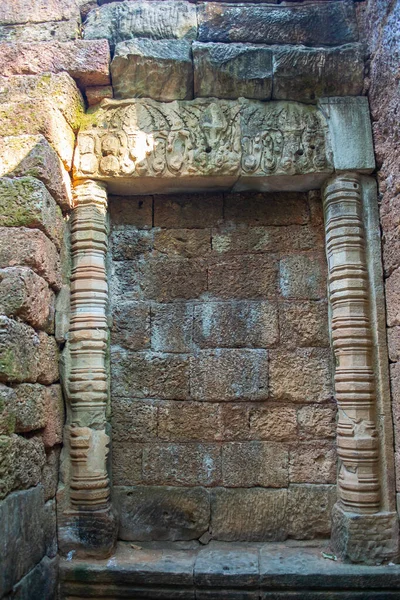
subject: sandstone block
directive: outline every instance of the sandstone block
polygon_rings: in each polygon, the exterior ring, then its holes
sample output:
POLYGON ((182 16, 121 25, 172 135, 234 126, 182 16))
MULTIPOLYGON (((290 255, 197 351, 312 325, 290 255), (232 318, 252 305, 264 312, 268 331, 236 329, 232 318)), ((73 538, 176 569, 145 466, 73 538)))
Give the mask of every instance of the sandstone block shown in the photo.
POLYGON ((152 226, 153 199, 154 197, 146 195, 147 196, 135 196, 131 197, 123 196, 110 196, 109 201, 109 208, 112 226, 127 225, 134 226, 139 229, 150 229, 152 226))
POLYGON ((174 304, 153 304, 151 308, 151 345, 153 351, 158 352, 186 353, 191 351, 192 347, 193 315, 193 308, 190 304, 184 303, 176 303, 174 304))
POLYGON ((274 255, 246 255, 242 256, 227 257, 213 264, 209 268, 209 274, 208 285, 209 291, 212 296, 224 299, 240 298, 247 299, 256 299, 275 298, 277 291, 277 261, 274 255))
POLYGON ((158 411, 158 427, 157 434, 160 440, 175 442, 198 441, 211 441, 220 439, 219 407, 217 404, 193 402, 168 402, 160 405, 158 411))
POLYGON ((1 315, 0 320, 0 381, 5 382, 35 382, 38 377, 39 367, 38 363, 39 359, 39 335, 30 327, 1 315))
POLYGON ((13 586, 41 560, 45 551, 45 545, 42 525, 44 500, 42 486, 37 486, 25 491, 16 492, 8 496, 0 505, 0 560, 2 567, 0 574, 0 595, 11 593, 13 586))
POLYGON ((287 535, 286 531, 287 527, 286 518, 287 490, 269 490, 257 488, 243 489, 230 489, 218 488, 211 491, 211 528, 213 538, 223 541, 283 541, 287 535))
POLYGON ((193 98, 193 76, 191 50, 191 46, 188 41, 180 40, 155 40, 142 38, 121 42, 116 45, 114 57, 111 64, 111 73, 115 98, 149 97, 159 101, 185 100, 193 98))
POLYGON ((62 443, 63 439, 63 430, 65 418, 65 410, 63 397, 61 387, 60 385, 52 385, 46 387, 46 425, 42 433, 42 437, 45 448, 48 449, 62 443))
POLYGON ((38 382, 47 385, 59 380, 59 352, 57 343, 54 337, 49 335, 44 332, 38 332, 39 346, 37 350, 38 358, 38 373, 37 378, 38 382))
POLYGON ((235 442, 222 445, 222 482, 225 487, 285 487, 288 483, 288 449, 281 445, 261 442, 235 442))
POLYGON ((293 255, 284 257, 280 260, 279 267, 280 290, 283 298, 306 299, 316 300, 326 297, 326 274, 327 270, 325 257, 321 254, 312 253, 314 255, 293 255))
POLYGON ((0 138, 0 176, 16 177, 31 176, 43 182, 63 211, 71 209, 72 199, 71 184, 69 176, 57 154, 42 135, 20 135, 0 138))
POLYGON ((43 329, 50 332, 54 326, 54 307, 55 299, 54 292, 51 291, 46 281, 35 273, 30 268, 22 267, 10 267, 0 270, 0 310, 2 314, 11 317, 16 317, 30 325, 36 329, 43 329))
POLYGON ((115 349, 112 353, 111 365, 112 379, 112 394, 116 397, 143 398, 186 399, 189 395, 189 360, 186 356, 171 354, 161 354, 149 352, 141 352, 133 353, 115 349))
POLYGON ((309 207, 307 199, 307 194, 282 192, 276 193, 253 193, 227 194, 225 198, 225 220, 255 226, 271 226, 296 225, 303 225, 308 223, 310 218, 309 207))
POLYGON ((125 540, 149 541, 156 540, 166 540, 170 541, 198 539, 208 528, 210 516, 210 503, 208 491, 203 488, 198 487, 191 489, 172 487, 137 487, 133 488, 117 486, 114 490, 114 504, 120 516, 119 538, 125 540))
POLYGON ((272 91, 272 49, 264 47, 246 44, 199 43, 195 42, 193 46, 194 74, 194 88, 196 97, 214 97, 232 99, 242 97, 264 100, 270 99, 272 91))
POLYGON ((0 41, 8 43, 36 43, 52 41, 56 39, 61 42, 77 40, 80 34, 80 22, 76 19, 71 19, 67 21, 50 21, 42 23, 29 23, 17 25, 8 25, 6 26, 0 25, 0 41))
POLYGON ((311 539, 325 537, 329 537, 331 528, 331 514, 333 506, 337 499, 336 485, 290 485, 288 491, 288 503, 287 507, 288 531, 289 536, 298 539, 311 539))
POLYGON ((323 402, 333 399, 331 372, 331 354, 330 349, 312 349, 308 348, 294 351, 271 350, 269 366, 271 398, 275 399, 306 403, 317 402, 323 402))
POLYGON ((87 40, 61 41, 57 40, 43 41, 35 44, 24 42, 0 43, 0 71, 4 76, 23 75, 38 75, 44 73, 57 73, 66 72, 76 81, 80 88, 85 88, 89 86, 107 86, 110 82, 109 68, 110 62, 110 52, 108 42, 104 40, 87 40))
POLYGON ((279 303, 280 338, 280 342, 286 346, 291 348, 302 347, 329 347, 328 318, 328 306, 326 301, 316 302, 303 301, 299 302, 292 301, 290 302, 279 303))
POLYGON ((237 347, 258 348, 267 348, 273 346, 278 340, 279 336, 277 304, 263 301, 258 302, 238 301, 229 302, 208 302, 194 306, 194 340, 202 348, 213 348, 222 347, 233 348, 237 347))
POLYGON ((64 223, 61 210, 42 182, 30 176, 12 179, 7 177, 0 178, 0 209, 1 213, 0 226, 17 227, 22 226, 43 231, 54 243, 59 251, 61 246, 64 230, 64 223))
POLYGON ((193 399, 204 401, 260 401, 268 398, 268 352, 264 350, 236 349, 219 349, 215 350, 204 350, 199 352, 198 356, 191 358, 191 369, 190 392, 193 399))
POLYGON ((79 16, 79 10, 76 4, 72 3, 67 0, 14 0, 11 4, 6 0, 1 0, 0 5, 0 23, 3 25, 8 25, 26 23, 42 23, 48 21, 64 21, 79 16))
POLYGON ((46 551, 46 555, 51 558, 54 558, 57 554, 58 549, 57 540, 57 529, 56 508, 56 504, 55 497, 45 503, 44 508, 43 524, 44 530, 44 536, 46 551))
POLYGON ((142 2, 131 1, 104 5, 90 12, 85 22, 84 33, 84 39, 107 39, 112 49, 119 42, 133 38, 168 39, 184 39, 191 40, 196 38, 197 28, 196 7, 190 3, 179 1, 153 1, 147 4, 144 11, 142 2))
POLYGON ((383 242, 383 257, 384 273, 387 278, 393 271, 400 266, 400 242, 398 233, 399 229, 398 227, 387 231, 384 233, 383 242))
POLYGON ((181 444, 151 444, 145 446, 143 453, 143 480, 148 484, 154 485, 201 486, 214 486, 221 482, 221 458, 219 445, 208 443, 195 443, 190 442, 181 444))
POLYGON ((60 259, 55 246, 41 231, 24 228, 11 228, 7 227, 0 230, 0 268, 19 266, 27 267, 46 280, 48 284, 56 290, 60 289, 61 285, 60 259))
POLYGON ((400 327, 396 326, 388 329, 387 331, 388 335, 388 341, 389 359, 394 362, 400 360, 400 327))
POLYGON ((89 106, 93 106, 99 104, 102 100, 107 99, 113 99, 113 90, 112 86, 108 86, 104 85, 105 86, 95 86, 87 87, 85 90, 86 99, 89 106))
POLYGON ((0 436, 0 499, 3 499, 10 492, 17 489, 26 489, 30 487, 35 486, 40 482, 41 476, 41 470, 45 462, 45 453, 42 441, 39 437, 33 437, 28 439, 13 433, 11 436, 0 436))
POLYGON ((154 197, 154 224, 156 227, 169 228, 202 228, 216 226, 223 218, 223 199, 222 194, 191 194, 187 196, 177 197, 158 195, 154 197))
POLYGON ((167 258, 157 258, 149 260, 144 267, 144 278, 142 284, 145 298, 161 302, 168 302, 179 299, 184 300, 193 299, 197 298, 207 291, 207 272, 205 262, 201 259, 171 258, 167 258))
POLYGON ((336 412, 337 410, 335 405, 325 406, 317 406, 309 405, 298 409, 297 414, 297 419, 299 427, 299 437, 311 439, 325 438, 325 439, 335 437, 336 431, 336 412))
POLYGON ((14 387, 14 398, 5 400, 5 405, 8 409, 15 417, 15 432, 17 433, 33 431, 44 428, 47 420, 46 411, 47 388, 38 384, 21 384, 14 387))
POLYGON ((113 485, 136 485, 143 482, 142 471, 142 444, 129 443, 123 442, 113 442, 112 461, 113 485))
POLYGON ((387 278, 385 287, 386 289, 387 321, 387 326, 392 327, 400 324, 400 268, 398 268, 387 278))
POLYGON ((61 446, 55 446, 46 450, 46 462, 42 469, 41 483, 44 489, 45 501, 47 501, 55 497, 59 480, 60 454, 61 450, 61 446))
POLYGON ((274 74, 273 99, 278 100, 294 100, 302 102, 312 101, 319 97, 340 96, 354 96, 361 95, 363 87, 364 67, 364 58, 361 44, 348 44, 332 48, 309 48, 302 46, 287 46, 274 48, 273 59, 273 70, 274 74))
POLYGON ((136 260, 143 255, 147 255, 153 250, 153 232, 145 230, 138 230, 134 227, 130 226, 126 226, 122 228, 113 228, 110 238, 111 242, 111 251, 113 260, 117 261, 122 260, 136 260))
POLYGON ((57 295, 56 300, 55 308, 54 331, 55 338, 58 344, 64 344, 68 337, 71 311, 70 306, 70 285, 63 285, 57 295))
POLYGON ((115 300, 116 305, 122 304, 126 302, 141 301, 145 299, 143 288, 144 278, 143 272, 145 265, 141 256, 136 261, 115 261, 112 266, 110 286, 112 296, 115 300))
POLYGON ((210 234, 209 229, 162 229, 154 232, 154 249, 159 253, 163 255, 173 256, 175 255, 189 258, 208 255, 211 249, 210 234))
POLYGON ((316 442, 299 444, 293 447, 290 452, 289 459, 289 479, 290 483, 313 483, 332 484, 336 483, 337 473, 337 463, 336 448, 331 444, 324 444, 316 442))
POLYGON ((145 442, 157 438, 158 404, 148 400, 148 402, 123 398, 114 398, 112 404, 112 415, 111 419, 113 436, 113 440, 121 444, 123 442, 130 443, 145 442))
POLYGON ((220 434, 222 439, 226 441, 245 441, 254 438, 250 434, 250 406, 244 403, 235 404, 231 403, 220 404, 220 434))
POLYGON ((39 597, 43 600, 52 600, 57 592, 58 584, 58 568, 59 562, 58 557, 50 558, 45 556, 29 573, 14 586, 13 591, 14 598, 17 600, 30 600, 30 598, 39 597))
POLYGON ((111 331, 111 343, 129 350, 143 350, 150 347, 151 332, 150 331, 150 307, 146 304, 142 302, 123 302, 118 304, 114 307, 113 314, 113 323, 111 331))
POLYGON ((275 6, 261 3, 256 5, 221 4, 216 2, 207 2, 200 4, 198 12, 198 22, 199 30, 198 37, 199 41, 234 42, 253 42, 267 44, 303 44, 309 46, 330 45, 334 46, 358 40, 358 34, 354 8, 351 2, 343 2, 336 4, 298 4, 283 6, 275 6))
MULTIPOLYGON (((0 78, 0 99, 1 103, 18 103, 30 100, 49 102, 50 107, 61 112, 69 126, 75 131, 79 129, 85 110, 83 98, 73 79, 67 73, 63 72, 58 74, 47 73, 36 76, 18 75, 0 78)), ((38 132, 22 131, 20 133, 36 133, 38 132)), ((36 101, 36 107, 38 110, 38 104, 36 101)))
POLYGON ((41 134, 47 139, 59 156, 68 171, 71 169, 75 142, 74 132, 65 119, 60 111, 54 105, 52 101, 35 99, 18 102, 11 102, 0 104, 0 128, 4 136, 18 136, 24 134, 36 135, 41 134))
POLYGON ((272 441, 280 441, 295 440, 297 435, 297 426, 296 411, 293 407, 283 406, 263 406, 261 407, 251 408, 249 420, 250 426, 250 435, 252 439, 272 441))

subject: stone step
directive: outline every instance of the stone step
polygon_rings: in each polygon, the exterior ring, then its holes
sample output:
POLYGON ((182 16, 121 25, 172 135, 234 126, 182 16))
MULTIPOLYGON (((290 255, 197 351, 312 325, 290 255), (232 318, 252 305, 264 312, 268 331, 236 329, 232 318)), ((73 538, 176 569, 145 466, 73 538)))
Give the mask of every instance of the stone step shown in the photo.
POLYGON ((60 562, 61 600, 80 600, 84 598, 129 598, 137 600, 172 600, 182 599, 211 600, 216 599, 271 600, 388 600, 400 598, 400 565, 372 566, 345 564, 329 553, 328 540, 309 542, 299 542, 292 540, 285 543, 234 543, 212 542, 207 546, 201 546, 197 542, 119 543, 114 554, 106 560, 75 559, 71 554, 60 562))

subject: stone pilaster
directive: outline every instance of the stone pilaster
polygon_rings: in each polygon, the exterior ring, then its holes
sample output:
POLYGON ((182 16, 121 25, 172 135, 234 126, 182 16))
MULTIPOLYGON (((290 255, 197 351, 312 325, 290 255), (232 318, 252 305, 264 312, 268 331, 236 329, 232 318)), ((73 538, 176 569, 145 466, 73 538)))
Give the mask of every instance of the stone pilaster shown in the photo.
POLYGON ((397 519, 394 513, 382 511, 387 504, 383 501, 380 474, 379 438, 376 423, 376 385, 374 363, 373 340, 370 318, 370 292, 362 212, 362 197, 359 176, 353 172, 330 178, 324 190, 324 205, 326 240, 329 278, 329 297, 331 309, 331 333, 336 365, 335 386, 338 409, 337 440, 339 461, 338 482, 338 492, 339 500, 333 511, 332 540, 335 551, 344 558, 357 562, 379 562, 394 558, 397 552, 397 519))
POLYGON ((69 473, 67 477, 59 535, 61 552, 67 553, 72 550, 81 555, 101 557, 110 554, 115 543, 116 525, 110 502, 110 484, 107 472, 107 458, 110 440, 106 430, 106 410, 108 398, 108 388, 106 359, 108 339, 106 310, 108 291, 105 260, 107 247, 107 195, 105 185, 91 180, 84 180, 75 185, 75 205, 71 220, 71 246, 72 262, 71 285, 71 317, 67 352, 69 357, 66 378, 66 389, 68 401, 68 420, 65 435, 69 452, 69 473))

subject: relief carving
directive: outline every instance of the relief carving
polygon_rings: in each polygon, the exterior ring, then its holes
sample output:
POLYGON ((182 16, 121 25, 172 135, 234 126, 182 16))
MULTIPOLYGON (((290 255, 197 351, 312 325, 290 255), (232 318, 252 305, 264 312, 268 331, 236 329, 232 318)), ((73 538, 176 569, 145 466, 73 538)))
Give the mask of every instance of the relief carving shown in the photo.
POLYGON ((380 492, 378 456, 378 439, 375 422, 375 379, 373 365, 371 328, 369 314, 368 276, 365 254, 365 244, 362 217, 361 196, 359 178, 355 173, 334 177, 326 186, 324 196, 326 243, 329 277, 329 289, 331 309, 332 340, 336 361, 335 384, 338 409, 337 441, 340 464, 338 480, 340 500, 347 510, 356 513, 373 513, 378 511, 380 506, 380 492))

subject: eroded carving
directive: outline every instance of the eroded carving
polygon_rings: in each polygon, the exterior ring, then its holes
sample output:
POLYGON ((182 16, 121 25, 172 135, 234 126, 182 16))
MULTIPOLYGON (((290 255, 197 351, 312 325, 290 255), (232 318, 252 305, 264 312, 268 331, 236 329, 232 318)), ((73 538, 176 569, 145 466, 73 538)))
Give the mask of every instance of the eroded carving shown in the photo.
POLYGON ((336 360, 335 385, 338 408, 337 440, 340 463, 338 482, 341 502, 349 511, 357 513, 373 513, 378 511, 380 506, 380 491, 378 457, 378 439, 375 422, 375 382, 373 365, 371 329, 369 315, 368 275, 366 266, 364 234, 362 221, 360 184, 357 174, 346 174, 330 180, 325 188, 324 203, 326 238, 329 278, 329 290, 332 315, 331 321, 333 347, 336 360))

